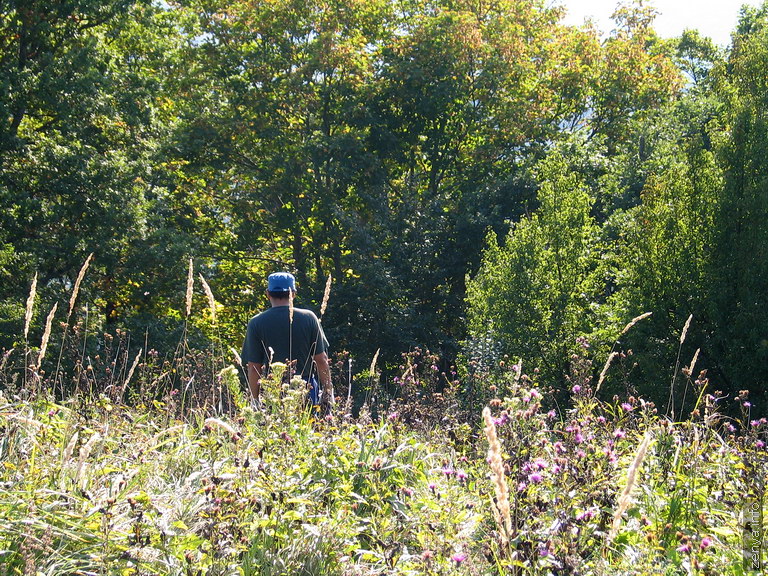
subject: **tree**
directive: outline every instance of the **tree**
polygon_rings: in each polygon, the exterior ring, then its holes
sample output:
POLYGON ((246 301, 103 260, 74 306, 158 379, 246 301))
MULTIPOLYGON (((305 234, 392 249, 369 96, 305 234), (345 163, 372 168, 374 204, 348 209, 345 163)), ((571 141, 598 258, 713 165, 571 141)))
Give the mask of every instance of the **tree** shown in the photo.
POLYGON ((475 341, 489 337, 500 344, 500 350, 515 360, 519 358, 531 369, 538 368, 545 382, 560 382, 568 373, 569 358, 577 346, 576 338, 587 335, 594 329, 599 306, 604 302, 605 280, 599 230, 590 213, 593 201, 586 187, 562 156, 563 148, 557 148, 538 166, 537 179, 540 184, 538 195, 540 206, 537 211, 515 225, 503 246, 499 246, 491 235, 480 272, 471 280, 468 289, 468 317, 470 334, 475 341))

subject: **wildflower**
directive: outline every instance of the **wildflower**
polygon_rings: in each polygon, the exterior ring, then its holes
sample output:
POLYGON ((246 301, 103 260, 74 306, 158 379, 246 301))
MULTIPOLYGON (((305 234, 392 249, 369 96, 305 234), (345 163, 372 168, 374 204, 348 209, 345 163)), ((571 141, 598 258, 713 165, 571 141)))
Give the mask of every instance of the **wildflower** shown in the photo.
POLYGON ((630 404, 626 402, 621 404, 621 407, 624 411, 629 412, 633 410, 633 406, 630 404))
POLYGON ((434 556, 434 552, 431 550, 426 550, 422 552, 421 556, 422 560, 427 561, 431 560, 434 556))
POLYGON ((574 437, 574 442, 575 444, 579 444, 583 443, 584 439, 583 435, 579 432, 578 431, 574 437))
POLYGON ((575 394, 579 394, 581 390, 581 386, 577 384, 572 387, 572 392, 575 394))
POLYGON ((586 510, 576 516, 576 520, 579 521, 585 521, 589 520, 593 518, 595 514, 594 510, 586 510))
POLYGON ((544 543, 540 543, 538 547, 538 552, 540 557, 545 557, 549 556, 550 553, 548 545, 544 543))
POLYGON ((403 486, 402 491, 406 496, 412 496, 414 492, 413 489, 412 489, 408 487, 404 487, 403 486))
POLYGON ((542 482, 543 478, 543 477, 540 473, 536 472, 534 472, 528 476, 529 481, 533 484, 538 484, 542 482))
POLYGON ((464 553, 460 552, 459 553, 455 553, 451 558, 452 560, 458 564, 460 564, 466 560, 468 556, 464 553))
POLYGON ((711 546, 713 542, 712 543, 712 539, 708 537, 704 537, 701 541, 700 544, 700 548, 701 550, 705 550, 711 546))
POLYGON ((428 486, 429 490, 434 494, 436 490, 436 484, 432 483, 431 482, 428 486))
POLYGON ((684 543, 676 549, 678 553, 685 554, 689 554, 692 550, 692 546, 688 543, 684 543))
POLYGON ((467 473, 463 470, 461 469, 457 471, 456 472, 456 476, 459 481, 462 482, 466 481, 468 477, 467 473))
POLYGON ((550 410, 546 415, 548 419, 554 419, 556 416, 556 411, 554 410, 550 410))
POLYGON ((618 429, 614 431, 614 438, 621 439, 619 438, 623 438, 627 435, 626 434, 622 429, 618 429))
POLYGON ((389 421, 393 421, 397 419, 399 415, 399 413, 395 411, 396 412, 393 412, 388 415, 388 419, 389 421))

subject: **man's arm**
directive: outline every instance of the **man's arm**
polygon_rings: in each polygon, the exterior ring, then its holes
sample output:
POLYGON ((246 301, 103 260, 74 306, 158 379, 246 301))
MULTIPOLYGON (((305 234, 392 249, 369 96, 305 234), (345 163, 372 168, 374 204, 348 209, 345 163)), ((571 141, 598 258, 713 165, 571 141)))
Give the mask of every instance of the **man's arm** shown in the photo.
POLYGON ((252 397, 252 399, 258 401, 260 390, 260 382, 263 372, 263 364, 251 362, 248 362, 247 378, 249 387, 252 397))
POLYGON ((322 403, 327 405, 334 403, 334 398, 333 389, 331 381, 331 373, 327 353, 323 352, 319 354, 316 354, 313 358, 317 367, 318 375, 323 392, 323 398, 322 403))

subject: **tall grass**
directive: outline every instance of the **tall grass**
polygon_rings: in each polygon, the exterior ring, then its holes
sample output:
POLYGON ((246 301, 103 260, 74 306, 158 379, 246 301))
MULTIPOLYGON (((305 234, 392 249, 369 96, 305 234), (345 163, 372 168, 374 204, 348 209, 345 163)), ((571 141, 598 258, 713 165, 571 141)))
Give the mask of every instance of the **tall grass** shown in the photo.
MULTIPOLYGON (((738 422, 718 415, 723 399, 709 392, 704 374, 691 383, 698 395, 697 411, 685 422, 658 416, 652 404, 634 397, 599 400, 592 392, 587 348, 573 361, 573 404, 558 409, 548 404, 545 385, 505 359, 476 372, 439 369, 436 356, 418 348, 404 354, 391 388, 381 383, 378 352, 358 381, 369 402, 360 416, 317 420, 302 408, 303 387, 283 380, 276 369, 264 383, 265 405, 255 410, 246 399, 241 369, 226 363, 222 345, 195 351, 185 339, 174 356, 164 357, 147 343, 138 351, 124 332, 102 336, 89 366, 81 366, 84 331, 77 320, 66 319, 59 373, 78 378, 69 396, 56 396, 44 369, 47 356, 42 342, 33 373, 40 375, 39 394, 18 394, 25 366, 5 352, 0 375, 0 565, 6 574, 223 574, 424 575, 703 574, 744 575, 740 514, 745 498, 765 504, 767 421, 752 419, 746 394, 738 399, 744 411, 738 422), (471 385, 487 405, 465 403, 461 391, 471 385)), ((213 329, 219 308, 205 279, 200 276, 211 322, 196 322, 192 293, 187 282, 183 339, 191 329, 213 329)), ((56 335, 55 306, 46 319, 45 341, 56 335)), ((692 379, 696 354, 684 373, 692 379)), ((610 363, 610 355, 598 378, 597 389, 610 363)))

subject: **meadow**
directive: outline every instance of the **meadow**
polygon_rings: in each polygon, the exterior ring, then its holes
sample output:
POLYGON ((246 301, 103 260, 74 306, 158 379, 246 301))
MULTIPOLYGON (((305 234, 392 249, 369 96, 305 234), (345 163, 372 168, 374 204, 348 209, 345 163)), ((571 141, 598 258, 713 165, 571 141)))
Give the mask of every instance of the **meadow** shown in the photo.
MULTIPOLYGON (((380 575, 759 574, 765 558, 764 523, 768 422, 752 418, 748 394, 729 400, 710 390, 705 371, 694 376, 694 361, 679 374, 697 400, 693 412, 672 418, 639 397, 601 399, 587 341, 571 359, 570 403, 555 405, 546 383, 527 373, 523 362, 500 358, 442 372, 427 350, 406 352, 387 387, 374 358, 369 369, 342 383, 344 371, 337 367, 337 408, 331 416, 321 418, 304 408, 302 382, 281 385, 277 374, 265 383, 264 405, 256 406, 246 395, 236 356, 219 343, 201 351, 190 348, 185 334, 174 353, 138 349, 125 332, 90 334, 74 303, 87 263, 75 285, 65 322, 54 323, 49 313, 40 346, 28 345, 34 289, 28 302, 23 344, 4 352, 0 369, 0 575, 380 575), (741 416, 724 416, 734 401, 741 416), (51 340, 60 350, 45 360, 51 340)), ((192 326, 189 296, 186 327, 192 326)))

